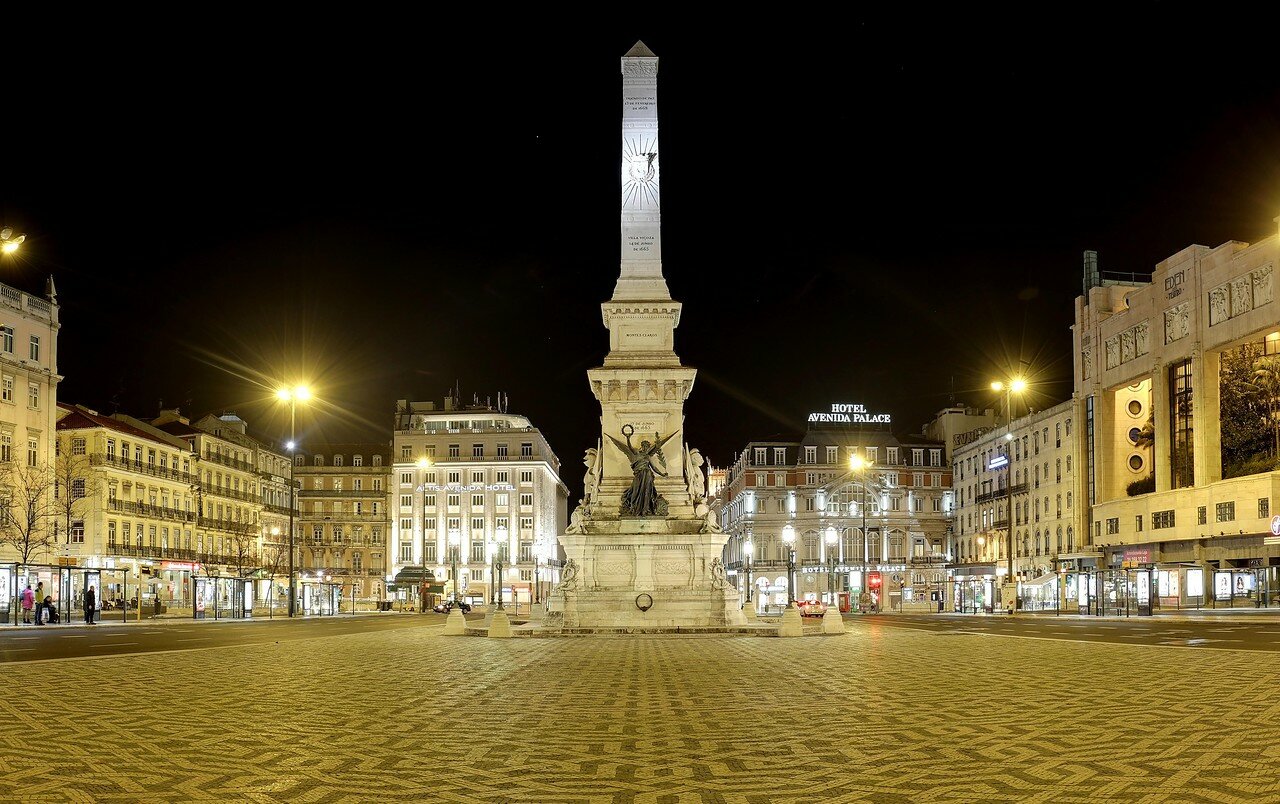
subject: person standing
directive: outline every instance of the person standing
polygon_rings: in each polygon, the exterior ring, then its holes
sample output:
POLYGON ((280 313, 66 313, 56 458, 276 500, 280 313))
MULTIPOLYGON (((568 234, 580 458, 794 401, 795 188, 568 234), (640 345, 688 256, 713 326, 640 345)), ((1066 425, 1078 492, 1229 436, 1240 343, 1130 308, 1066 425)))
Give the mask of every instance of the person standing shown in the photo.
POLYGON ((28 583, 21 597, 21 607, 23 611, 23 624, 31 624, 30 615, 34 604, 35 598, 34 593, 29 583, 28 583))
POLYGON ((44 591, 43 582, 39 581, 33 595, 35 612, 35 624, 38 626, 42 624, 42 619, 44 611, 44 600, 45 596, 44 591))
POLYGON ((96 595, 94 586, 89 586, 85 594, 84 606, 85 612, 85 620, 87 624, 94 624, 94 618, 96 611, 96 595))

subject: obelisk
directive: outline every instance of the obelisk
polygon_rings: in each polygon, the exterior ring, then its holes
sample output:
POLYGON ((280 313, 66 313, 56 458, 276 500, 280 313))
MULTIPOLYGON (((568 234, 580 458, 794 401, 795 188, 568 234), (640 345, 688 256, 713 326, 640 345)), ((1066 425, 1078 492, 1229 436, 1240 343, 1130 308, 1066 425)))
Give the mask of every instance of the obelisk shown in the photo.
POLYGON ((612 298, 601 305, 603 322, 609 333, 609 349, 602 366, 587 371, 591 390, 601 406, 601 438, 585 455, 584 495, 560 539, 569 562, 549 604, 548 625, 580 628, 713 627, 744 623, 720 557, 726 538, 708 511, 702 456, 685 442, 683 405, 694 384, 696 370, 682 365, 674 350, 674 331, 680 320, 681 304, 672 300, 662 271, 661 246, 660 167, 657 101, 658 58, 640 41, 622 58, 623 108, 621 154, 621 265, 612 298))

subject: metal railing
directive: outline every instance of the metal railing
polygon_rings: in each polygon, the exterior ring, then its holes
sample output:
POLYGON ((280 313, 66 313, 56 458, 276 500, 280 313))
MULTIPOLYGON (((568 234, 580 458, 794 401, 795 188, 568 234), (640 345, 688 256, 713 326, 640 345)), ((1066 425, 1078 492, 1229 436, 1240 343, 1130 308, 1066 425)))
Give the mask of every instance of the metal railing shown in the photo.
POLYGON ((227 467, 255 473, 260 471, 254 464, 210 451, 206 451, 202 459, 220 464, 227 467))
POLYGON ((121 513, 182 522, 192 522, 197 518, 194 512, 168 507, 153 505, 141 502, 132 502, 112 498, 108 500, 108 509, 121 513))
POLYGON ((189 473, 168 467, 163 467, 153 464, 130 460, 120 456, 101 453, 94 453, 89 456, 91 466, 109 466, 129 471, 172 480, 190 485, 197 483, 199 478, 189 473))

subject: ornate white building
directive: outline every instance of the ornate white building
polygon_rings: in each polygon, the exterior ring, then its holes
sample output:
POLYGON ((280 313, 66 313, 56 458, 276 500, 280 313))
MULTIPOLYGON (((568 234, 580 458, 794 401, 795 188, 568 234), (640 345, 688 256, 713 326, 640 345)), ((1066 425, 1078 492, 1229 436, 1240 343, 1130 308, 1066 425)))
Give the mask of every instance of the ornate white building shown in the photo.
POLYGON ((935 610, 945 586, 948 528, 954 500, 944 443, 919 436, 896 436, 887 429, 811 428, 799 441, 750 441, 728 469, 719 504, 721 526, 730 534, 724 561, 745 591, 749 571, 753 602, 760 611, 785 605, 793 590, 797 600, 827 599, 833 562, 835 591, 850 593, 854 607, 865 591, 880 609, 935 610), (787 548, 781 536, 787 524, 795 530, 797 589, 788 589, 787 548), (856 456, 866 463, 860 471, 850 470, 850 459, 856 456), (837 536, 835 547, 829 547, 825 536, 831 527, 837 536), (749 541, 753 549, 749 558, 744 548, 749 541))
MULTIPOLYGON (((560 463, 541 432, 527 418, 483 403, 463 407, 448 396, 440 408, 433 402, 397 401, 393 447, 390 579, 407 569, 429 570, 452 593, 450 538, 457 540, 460 593, 476 602, 493 600, 498 589, 509 604, 514 598, 522 607, 543 600, 547 591, 558 579, 559 554, 555 540, 567 525, 568 489, 559 477, 560 463), (500 554, 505 557, 502 582, 494 584, 494 559, 500 554)), ((415 601, 416 592, 399 584, 396 599, 415 601)))

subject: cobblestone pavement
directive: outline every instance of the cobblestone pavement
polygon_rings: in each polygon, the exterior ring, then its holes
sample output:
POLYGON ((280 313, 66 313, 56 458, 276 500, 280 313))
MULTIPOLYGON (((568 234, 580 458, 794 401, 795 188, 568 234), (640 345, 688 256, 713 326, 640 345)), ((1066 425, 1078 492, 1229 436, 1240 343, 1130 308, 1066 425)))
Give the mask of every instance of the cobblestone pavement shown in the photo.
POLYGON ((844 636, 795 639, 711 636, 559 638, 506 640, 443 636, 433 627, 214 649, 0 666, 0 799, 7 801, 421 801, 604 802, 1213 801, 1280 802, 1280 661, 1255 653, 929 633, 858 622, 844 636))

